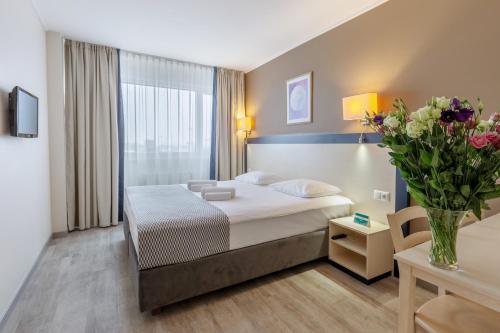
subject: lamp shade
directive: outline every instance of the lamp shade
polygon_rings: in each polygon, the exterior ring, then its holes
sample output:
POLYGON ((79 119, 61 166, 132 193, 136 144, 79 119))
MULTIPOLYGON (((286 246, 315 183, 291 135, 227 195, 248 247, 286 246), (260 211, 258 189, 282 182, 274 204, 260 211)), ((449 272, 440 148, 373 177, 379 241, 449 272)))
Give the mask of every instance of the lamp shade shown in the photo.
POLYGON ((378 109, 377 93, 367 93, 343 98, 343 120, 360 120, 365 118, 366 112, 373 113, 377 113, 378 109))
POLYGON ((237 129, 240 131, 244 131, 249 132, 254 129, 254 125, 253 118, 248 116, 240 118, 237 121, 237 129))

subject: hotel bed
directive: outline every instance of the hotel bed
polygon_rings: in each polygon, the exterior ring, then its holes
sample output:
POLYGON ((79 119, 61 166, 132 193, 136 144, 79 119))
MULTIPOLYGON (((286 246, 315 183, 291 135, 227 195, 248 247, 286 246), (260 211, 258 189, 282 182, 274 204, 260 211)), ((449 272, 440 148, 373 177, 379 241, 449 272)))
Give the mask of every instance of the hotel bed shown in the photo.
POLYGON ((236 197, 232 200, 207 202, 200 198, 200 194, 189 191, 184 185, 129 187, 126 192, 125 203, 124 233, 129 245, 131 268, 141 311, 158 310, 163 306, 313 260, 327 255, 327 228, 329 218, 350 215, 352 201, 344 196, 337 195, 314 198, 301 198, 275 191, 267 186, 255 185, 237 181, 219 182, 218 186, 236 188, 236 197), (173 211, 182 211, 183 216, 190 216, 195 223, 190 224, 183 218, 172 219, 173 211))

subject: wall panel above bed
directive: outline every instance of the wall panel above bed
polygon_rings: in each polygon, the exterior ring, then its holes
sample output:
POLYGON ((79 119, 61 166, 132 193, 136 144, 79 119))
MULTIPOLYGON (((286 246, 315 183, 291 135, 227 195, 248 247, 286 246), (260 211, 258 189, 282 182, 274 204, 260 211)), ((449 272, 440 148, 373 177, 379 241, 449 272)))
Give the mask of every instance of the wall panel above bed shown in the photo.
POLYGON ((343 191, 342 195, 347 196, 355 202, 354 211, 365 212, 373 218, 382 222, 386 222, 386 214, 394 212, 398 208, 406 201, 406 191, 401 192, 401 183, 397 181, 396 168, 389 163, 389 157, 386 150, 379 147, 374 143, 378 141, 377 136, 372 134, 368 136, 368 143, 362 144, 357 144, 358 134, 329 134, 309 135, 300 135, 274 136, 249 139, 247 150, 247 169, 273 172, 287 178, 309 178, 327 182, 340 187, 343 191), (389 202, 375 201, 373 197, 373 190, 387 191, 391 194, 389 202))

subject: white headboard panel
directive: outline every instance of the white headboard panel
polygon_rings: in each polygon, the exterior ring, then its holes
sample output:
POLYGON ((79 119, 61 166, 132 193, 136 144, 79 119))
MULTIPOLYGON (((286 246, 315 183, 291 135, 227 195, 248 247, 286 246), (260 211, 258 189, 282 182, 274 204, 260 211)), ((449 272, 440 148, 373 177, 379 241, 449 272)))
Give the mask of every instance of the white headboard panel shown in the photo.
POLYGON ((389 157, 386 150, 381 148, 374 144, 335 143, 254 143, 250 141, 247 147, 247 169, 272 172, 287 178, 309 178, 327 182, 337 186, 343 190, 342 194, 352 199, 355 203, 353 210, 368 214, 371 218, 387 223, 386 214, 395 212, 396 205, 396 168, 389 163, 389 157), (374 189, 390 192, 390 202, 377 201, 372 198, 374 189))

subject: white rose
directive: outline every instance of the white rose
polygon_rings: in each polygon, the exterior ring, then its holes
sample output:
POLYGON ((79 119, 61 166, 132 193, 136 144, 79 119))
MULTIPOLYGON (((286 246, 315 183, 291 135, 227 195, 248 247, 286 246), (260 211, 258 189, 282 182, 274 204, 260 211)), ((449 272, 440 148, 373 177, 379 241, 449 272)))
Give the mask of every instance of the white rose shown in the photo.
POLYGON ((406 129, 408 136, 413 137, 411 138, 416 138, 420 137, 423 133, 424 127, 417 121, 411 121, 406 124, 406 129))
POLYGON ((431 118, 436 120, 439 119, 440 119, 441 115, 441 110, 437 108, 432 108, 431 112, 430 115, 431 113, 431 118))
POLYGON ((411 120, 415 120, 423 122, 426 122, 430 117, 430 108, 429 106, 425 106, 410 114, 410 118, 411 120))
POLYGON ((432 131, 434 124, 435 121, 433 119, 429 119, 427 122, 427 125, 429 132, 433 132, 432 131))
POLYGON ((437 97, 436 100, 436 104, 437 108, 442 109, 448 109, 450 106, 450 99, 447 98, 443 96, 444 97, 437 97))
POLYGON ((488 120, 481 120, 477 126, 477 129, 482 132, 485 132, 489 130, 493 124, 493 122, 488 120))
POLYGON ((400 126, 400 122, 399 121, 396 117, 392 116, 389 116, 384 119, 383 123, 385 126, 395 129, 393 128, 397 128, 400 126))

